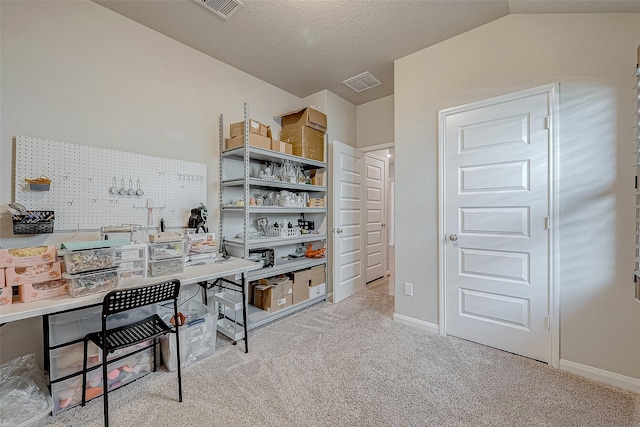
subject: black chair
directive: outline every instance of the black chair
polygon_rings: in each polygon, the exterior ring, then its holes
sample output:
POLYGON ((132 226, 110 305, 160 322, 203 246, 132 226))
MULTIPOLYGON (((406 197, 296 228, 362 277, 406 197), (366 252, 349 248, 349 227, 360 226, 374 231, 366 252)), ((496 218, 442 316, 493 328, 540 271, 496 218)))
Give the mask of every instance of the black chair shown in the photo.
MULTIPOLYGON (((153 369, 155 372, 157 365, 155 356, 159 336, 169 333, 174 333, 176 338, 176 354, 178 379, 179 401, 182 402, 182 394, 180 348, 178 329, 181 323, 178 316, 177 303, 180 285, 179 280, 171 280, 165 282, 133 288, 111 291, 105 295, 102 306, 102 331, 87 334, 84 339, 83 383, 82 388, 82 407, 86 402, 88 343, 93 342, 102 351, 102 366, 104 414, 104 424, 108 427, 108 364, 131 355, 131 353, 107 361, 107 355, 117 350, 144 342, 153 339, 154 363, 153 369), (173 318, 171 323, 176 326, 167 325, 157 313, 131 324, 111 329, 107 328, 108 316, 171 300, 173 300, 173 318)), ((145 347, 137 351, 142 351, 150 347, 145 347)))

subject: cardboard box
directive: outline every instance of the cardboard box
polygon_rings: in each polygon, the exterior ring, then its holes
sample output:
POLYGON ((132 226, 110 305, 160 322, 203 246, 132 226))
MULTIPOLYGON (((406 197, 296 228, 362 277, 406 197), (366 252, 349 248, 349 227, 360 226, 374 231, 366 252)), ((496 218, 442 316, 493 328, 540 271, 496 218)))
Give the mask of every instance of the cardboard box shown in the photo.
POLYGON ((282 127, 297 127, 306 126, 325 133, 327 129, 327 116, 323 113, 310 107, 300 109, 280 115, 282 127))
POLYGON ((309 299, 314 298, 326 294, 326 283, 323 283, 316 286, 310 287, 309 288, 309 299))
POLYGON ((12 304, 13 294, 13 288, 11 287, 3 287, 1 288, 0 289, 0 306, 12 304))
POLYGON ((270 286, 276 289, 272 292, 275 292, 274 296, 285 296, 292 293, 292 282, 288 276, 282 275, 281 276, 273 277, 259 280, 259 286, 270 286))
POLYGON ((300 270, 295 272, 289 273, 289 275, 294 284, 302 282, 306 282, 308 283, 311 279, 311 269, 306 269, 304 270, 300 270))
POLYGON ((293 284, 293 293, 292 304, 294 305, 309 299, 309 288, 310 280, 302 281, 304 280, 299 280, 293 284))
POLYGON ((325 180, 326 174, 326 170, 316 169, 311 169, 310 172, 311 184, 314 185, 321 186, 325 186, 326 184, 325 180))
POLYGON ((283 142, 278 140, 272 139, 271 144, 271 150, 276 151, 287 154, 293 154, 292 147, 291 143, 283 142))
POLYGON ((254 305, 257 307, 270 312, 274 312, 290 306, 292 305, 292 300, 293 296, 292 292, 292 282, 287 278, 285 277, 277 281, 261 279, 259 284, 254 287, 254 305), (273 284, 264 284, 270 282, 273 284))
POLYGON ((325 199, 324 197, 322 198, 310 198, 308 203, 308 207, 325 207, 326 203, 325 204, 325 199))
POLYGON ((50 246, 27 247, 23 248, 1 249, 0 252, 0 267, 20 267, 51 263, 57 261, 57 251, 55 245, 48 245, 50 246))
MULTIPOLYGON (((250 133, 249 138, 249 145, 270 150, 271 148, 271 139, 265 136, 250 133)), ((243 146, 244 144, 244 135, 240 135, 233 138, 226 140, 226 149, 231 149, 243 146)))
MULTIPOLYGON (((267 137, 268 128, 269 127, 255 120, 251 119, 249 121, 249 132, 255 134, 267 137)), ((242 136, 244 133, 244 121, 230 124, 230 138, 233 138, 237 136, 242 136)))
POLYGON ((310 272, 311 277, 310 282, 310 286, 313 287, 317 286, 321 284, 326 283, 326 278, 325 267, 324 265, 321 265, 310 268, 310 272))
POLYGON ((0 269, 0 288, 4 287, 5 285, 5 269, 0 269))
POLYGON ((5 271, 5 276, 6 282, 9 286, 13 285, 38 283, 53 280, 60 279, 62 271, 61 262, 55 262, 53 263, 41 264, 36 266, 16 267, 8 267, 5 271))
POLYGON ((292 144, 292 154, 298 156, 323 162, 324 160, 325 134, 321 132, 306 126, 296 128, 292 127, 282 129, 280 136, 280 140, 292 144))
POLYGON ((32 284, 28 283, 19 285, 19 298, 21 302, 28 302, 51 298, 68 294, 68 284, 66 279, 55 280, 32 284))

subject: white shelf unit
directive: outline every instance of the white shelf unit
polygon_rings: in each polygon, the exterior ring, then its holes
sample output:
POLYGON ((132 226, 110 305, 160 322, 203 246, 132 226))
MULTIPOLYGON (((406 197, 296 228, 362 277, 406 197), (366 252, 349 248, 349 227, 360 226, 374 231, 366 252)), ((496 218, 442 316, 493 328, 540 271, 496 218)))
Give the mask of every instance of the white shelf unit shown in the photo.
MULTIPOLYGON (((273 249, 276 261, 273 266, 263 268, 249 273, 247 282, 327 264, 326 258, 316 259, 303 257, 285 259, 301 246, 306 250, 306 245, 311 244, 314 249, 324 247, 327 240, 327 207, 317 207, 248 206, 248 201, 254 195, 285 190, 294 193, 307 192, 310 198, 326 198, 328 193, 326 183, 322 186, 262 179, 258 178, 259 172, 270 162, 280 162, 287 160, 300 165, 303 170, 316 169, 327 169, 327 163, 257 147, 249 145, 248 137, 249 125, 249 107, 245 102, 244 109, 244 146, 225 150, 224 129, 224 120, 221 114, 219 118, 220 158, 220 221, 219 236, 224 239, 227 250, 231 255, 248 258, 250 249, 273 249), (276 222, 292 223, 295 227, 299 218, 314 222, 315 233, 301 234, 294 237, 275 237, 257 236, 256 218, 268 217, 270 225, 276 222)), ((248 330, 257 327, 325 299, 326 294, 271 313, 248 304, 247 317, 248 330)), ((225 313, 226 323, 219 325, 219 331, 235 340, 242 338, 242 330, 238 327, 239 323, 229 323, 229 319, 235 316, 225 313)), ((216 301, 230 309, 231 302, 216 301)), ((230 312, 240 313, 240 311, 230 310, 230 312)))

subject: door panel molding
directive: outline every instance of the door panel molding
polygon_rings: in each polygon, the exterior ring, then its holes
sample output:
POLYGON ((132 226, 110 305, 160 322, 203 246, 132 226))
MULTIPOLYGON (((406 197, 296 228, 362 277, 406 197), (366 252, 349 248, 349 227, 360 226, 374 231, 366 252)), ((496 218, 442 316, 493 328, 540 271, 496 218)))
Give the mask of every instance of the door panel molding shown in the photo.
MULTIPOLYGON (((549 131, 548 162, 548 202, 550 222, 549 235, 548 267, 549 300, 548 304, 549 322, 549 365, 555 368, 559 368, 560 356, 559 318, 560 314, 559 297, 559 282, 557 265, 559 258, 558 247, 559 207, 558 188, 558 152, 557 145, 558 137, 559 93, 560 85, 556 83, 525 90, 439 111, 439 265, 439 323, 438 327, 440 335, 446 335, 446 261, 445 250, 448 243, 446 211, 447 201, 445 190, 447 147, 445 146, 446 118, 451 115, 483 108, 489 106, 542 94, 547 95, 549 116, 548 125, 549 131)), ((512 141, 500 141, 509 144, 518 143, 516 136, 516 122, 523 133, 519 143, 528 142, 528 136, 524 134, 524 128, 528 126, 528 117, 525 121, 522 116, 514 116, 511 122, 505 121, 504 126, 511 126, 514 137, 512 141)), ((476 146, 471 142, 465 149, 457 144, 448 148, 459 151, 482 151, 485 147, 476 146)), ((466 138, 471 138, 474 132, 483 132, 482 125, 476 128, 469 127, 465 130, 474 129, 466 138)), ((530 184, 527 176, 526 187, 530 184)), ((457 190, 462 191, 462 186, 457 190)))

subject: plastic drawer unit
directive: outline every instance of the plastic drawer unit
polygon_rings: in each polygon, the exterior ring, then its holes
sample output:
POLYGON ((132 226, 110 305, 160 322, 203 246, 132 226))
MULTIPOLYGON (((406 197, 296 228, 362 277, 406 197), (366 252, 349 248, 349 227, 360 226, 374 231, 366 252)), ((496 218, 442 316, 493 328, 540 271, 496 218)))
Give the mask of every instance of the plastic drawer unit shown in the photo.
POLYGON ((108 291, 116 288, 118 281, 118 273, 117 268, 111 268, 111 269, 89 272, 78 274, 63 274, 63 276, 68 282, 69 294, 75 297, 80 297, 95 293, 108 291))
MULTIPOLYGON (((50 380, 53 381, 81 372, 83 367, 83 356, 84 346, 82 341, 77 343, 57 348, 50 351, 50 367, 49 372, 50 380)), ((98 365, 102 356, 97 346, 93 343, 89 341, 88 352, 88 360, 87 367, 91 368, 98 365)), ((141 347, 146 347, 152 345, 154 341, 146 341, 140 345, 120 349, 108 355, 108 360, 133 352, 141 347)))
POLYGON ((115 252, 114 248, 103 248, 99 249, 66 252, 64 255, 65 266, 67 274, 72 275, 93 271, 106 269, 115 267, 115 252))
MULTIPOLYGON (((109 391, 114 390, 139 378, 153 370, 153 349, 152 347, 112 363, 108 364, 109 387, 109 391)), ((82 372, 77 375, 62 381, 51 384, 51 392, 54 406, 53 415, 82 403, 82 372)), ((89 400, 102 395, 102 369, 96 368, 87 372, 87 386, 86 391, 87 400, 89 400)))

